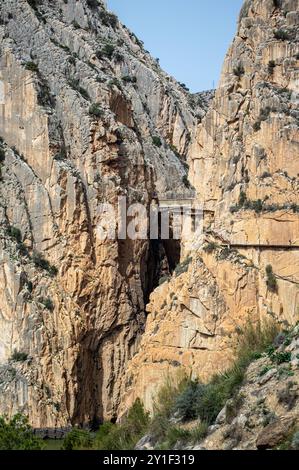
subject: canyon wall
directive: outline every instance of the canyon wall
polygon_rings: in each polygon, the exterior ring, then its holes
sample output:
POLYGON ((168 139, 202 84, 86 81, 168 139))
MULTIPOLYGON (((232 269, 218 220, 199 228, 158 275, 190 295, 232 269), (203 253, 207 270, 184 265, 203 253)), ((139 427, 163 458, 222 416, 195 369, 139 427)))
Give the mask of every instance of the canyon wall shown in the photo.
POLYGON ((145 330, 138 352, 130 362, 125 378, 127 394, 123 401, 124 411, 138 395, 143 398, 147 407, 151 408, 155 394, 168 375, 175 375, 182 367, 192 376, 206 381, 215 373, 226 369, 232 360, 239 337, 247 326, 267 321, 294 324, 299 320, 299 242, 298 238, 299 218, 298 192, 299 182, 299 113, 298 109, 299 75, 299 0, 274 1, 270 0, 246 0, 241 10, 237 33, 225 59, 219 86, 207 113, 197 130, 191 150, 190 178, 197 191, 197 202, 203 206, 205 231, 203 241, 199 250, 195 239, 183 264, 169 280, 152 293, 147 309, 149 314, 145 330))
POLYGON ((183 194, 190 190, 186 175, 191 157, 191 148, 198 122, 205 115, 207 101, 191 95, 183 87, 162 71, 157 61, 145 51, 142 43, 106 9, 103 2, 50 0, 2 0, 0 8, 0 134, 1 138, 0 225, 0 413, 14 414, 17 410, 29 415, 30 423, 36 427, 58 427, 75 424, 97 423, 104 419, 116 419, 123 391, 123 376, 130 359, 137 351, 146 320, 145 306, 161 275, 171 273, 173 264, 162 243, 145 240, 104 240, 98 236, 98 226, 103 218, 99 205, 108 202, 117 210, 118 197, 125 196, 128 204, 139 201, 149 209, 152 199, 175 188, 183 194))
POLYGON ((139 396, 151 410, 155 393, 168 376, 182 369, 204 381, 230 365, 238 339, 247 326, 268 320, 292 324, 298 322, 299 248, 298 232, 299 116, 298 106, 299 80, 299 0, 245 0, 240 16, 237 33, 225 59, 220 84, 211 103, 212 93, 191 95, 184 86, 162 71, 157 60, 152 58, 139 39, 108 12, 103 2, 86 0, 3 0, 0 7, 0 324, 0 413, 25 412, 34 427, 59 427, 77 424, 92 424, 120 417, 139 396), (179 245, 160 241, 100 238, 99 226, 105 218, 100 204, 110 202, 117 212, 119 196, 146 206, 148 213, 152 202, 172 193, 188 198, 195 187, 194 205, 202 206, 205 232, 179 245))

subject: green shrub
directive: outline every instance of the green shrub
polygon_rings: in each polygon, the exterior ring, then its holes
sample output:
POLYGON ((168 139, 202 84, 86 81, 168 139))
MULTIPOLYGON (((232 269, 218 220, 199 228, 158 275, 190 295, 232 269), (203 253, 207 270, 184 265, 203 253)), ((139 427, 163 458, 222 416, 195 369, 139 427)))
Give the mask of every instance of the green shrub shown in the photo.
POLYGON ((32 281, 28 280, 27 279, 26 284, 27 288, 30 293, 32 293, 33 289, 33 285, 32 281))
POLYGON ((122 79, 125 83, 135 83, 137 82, 137 78, 135 76, 131 76, 127 75, 125 76, 123 76, 122 79))
POLYGON ((291 448, 294 450, 299 450, 299 433, 298 431, 294 433, 292 437, 291 448))
POLYGON ((245 71, 244 66, 241 64, 240 64, 234 68, 233 71, 234 75, 240 78, 243 74, 244 76, 245 71))
POLYGON ((288 40, 290 39, 290 35, 289 35, 288 31, 281 29, 274 31, 274 35, 275 39, 280 40, 284 40, 282 41, 288 40))
POLYGON ((206 244, 203 249, 204 251, 210 254, 216 250, 218 245, 216 245, 218 244, 214 242, 210 242, 206 244))
POLYGON ((68 58, 68 62, 72 65, 75 66, 76 64, 76 58, 75 56, 71 56, 68 58))
POLYGON ((257 131, 261 129, 261 122, 266 121, 270 115, 271 111, 275 111, 275 109, 272 109, 268 106, 262 109, 261 110, 258 119, 254 124, 253 127, 254 131, 257 131))
POLYGON ((201 400, 197 403, 197 414, 201 420, 205 421, 210 424, 213 423, 216 418, 228 399, 232 397, 238 390, 244 380, 245 372, 245 367, 237 362, 234 366, 223 374, 216 374, 210 383, 203 387, 203 392, 201 400))
POLYGON ((272 75, 276 66, 276 64, 274 60, 270 60, 268 63, 268 71, 270 75, 272 75))
POLYGON ((241 398, 238 394, 239 389, 242 384, 248 365, 272 344, 278 332, 278 327, 273 323, 264 325, 263 329, 259 323, 255 328, 251 325, 247 326, 240 339, 236 354, 236 361, 230 369, 223 373, 216 374, 208 384, 203 384, 189 381, 181 393, 177 397, 173 409, 179 412, 182 418, 187 420, 189 419, 200 418, 203 423, 212 424, 221 410, 229 399, 233 399, 233 408, 240 406, 240 402, 241 398))
POLYGON ((42 440, 34 436, 32 429, 29 425, 27 417, 20 414, 17 414, 10 419, 4 417, 0 417, 0 450, 8 451, 9 450, 39 450, 43 449, 44 445, 42 440))
POLYGON ((184 175, 182 179, 182 183, 186 186, 184 187, 190 188, 191 186, 191 185, 188 179, 187 175, 184 175))
POLYGON ((15 227, 11 226, 7 228, 7 234, 14 239, 19 243, 23 242, 22 241, 22 235, 21 230, 15 227))
POLYGON ((58 151, 54 156, 53 159, 56 161, 63 161, 67 159, 67 152, 65 147, 63 146, 61 146, 61 147, 58 151))
POLYGON ((81 450, 85 449, 104 450, 126 450, 133 449, 138 441, 146 433, 149 422, 149 416, 144 410, 143 406, 139 399, 136 401, 129 411, 126 417, 125 416, 120 424, 113 424, 108 422, 101 425, 95 436, 93 436, 90 432, 77 429, 72 430, 66 437, 63 444, 63 450, 81 450))
POLYGON ((98 431, 97 431, 93 445, 93 448, 95 448, 98 450, 107 450, 114 446, 114 434, 117 427, 117 425, 113 424, 110 422, 106 422, 101 425, 100 426, 98 431))
POLYGON ((161 442, 164 440, 170 426, 169 421, 175 409, 175 405, 180 395, 185 389, 189 383, 189 379, 184 375, 180 374, 181 375, 175 378, 167 377, 163 386, 158 391, 154 401, 154 413, 149 429, 151 435, 156 442, 161 442))
MULTIPOLYGON (((191 90, 185 85, 187 84, 179 82, 179 84, 185 91, 189 92, 191 90)), ((156 60, 159 61, 159 59, 156 60)))
POLYGON ((40 268, 46 271, 53 277, 57 275, 58 271, 58 269, 54 266, 49 263, 43 256, 41 253, 35 251, 32 258, 33 262, 37 268, 40 268))
POLYGON ((99 7, 99 1, 97 0, 85 0, 87 1, 87 5, 91 8, 93 9, 97 7, 99 7))
POLYGON ((19 362, 23 362, 27 360, 29 355, 23 352, 18 351, 15 349, 12 354, 11 356, 11 360, 14 361, 19 362))
POLYGON ((209 425, 206 422, 202 421, 204 422, 200 422, 196 427, 191 430, 191 442, 195 443, 194 444, 200 441, 205 437, 206 437, 209 425))
POLYGON ((282 0, 273 0, 273 4, 275 8, 281 8, 282 4, 282 0))
POLYGON ((74 428, 67 434, 63 441, 62 448, 64 450, 78 450, 91 449, 92 447, 93 442, 91 434, 88 431, 80 429, 74 428))
POLYGON ((231 255, 232 251, 227 245, 226 247, 222 248, 218 256, 219 261, 220 260, 224 260, 226 259, 231 255))
POLYGON ((237 351, 236 360, 234 364, 229 370, 222 374, 217 374, 206 387, 202 399, 198 405, 198 413, 200 418, 208 423, 212 423, 225 404, 228 399, 235 397, 244 379, 246 370, 250 363, 272 343, 278 331, 278 327, 274 323, 267 324, 262 328, 260 324, 256 327, 249 325, 245 330, 241 338, 237 351))
POLYGON ((244 402, 244 396, 240 393, 235 393, 233 397, 234 398, 232 398, 226 402, 226 423, 230 423, 237 417, 239 409, 240 409, 244 402))
POLYGON ((33 63, 35 62, 29 61, 27 63, 26 61, 25 67, 26 69, 31 71, 34 72, 38 72, 38 68, 37 64, 33 63))
POLYGON ((174 271, 176 275, 177 276, 178 276, 188 271, 189 264, 192 262, 192 257, 187 257, 186 259, 181 262, 181 263, 177 265, 174 271))
POLYGON ((96 54, 98 58, 99 59, 100 59, 104 56, 109 58, 110 59, 111 59, 115 50, 115 47, 111 44, 106 44, 102 49, 97 51, 96 54))
POLYGON ((5 160, 5 151, 4 149, 0 147, 0 164, 4 162, 5 160))
POLYGON ((41 297, 38 299, 41 304, 43 304, 46 309, 52 312, 54 309, 54 304, 52 300, 48 297, 47 298, 41 297))
POLYGON ((69 79, 68 83, 71 88, 81 94, 81 95, 84 99, 89 100, 90 98, 89 94, 88 93, 84 88, 80 86, 79 81, 78 79, 69 79))
POLYGON ((161 448, 164 449, 170 449, 174 447, 176 443, 180 443, 182 445, 186 444, 191 438, 191 432, 188 430, 173 426, 172 426, 170 427, 169 427, 166 433, 165 440, 162 444, 161 448))
POLYGON ((153 136, 152 139, 153 144, 157 147, 161 147, 162 146, 162 142, 160 138, 161 137, 155 136, 153 136))
POLYGON ((256 132, 260 130, 261 128, 261 123, 260 121, 256 121, 253 125, 253 130, 256 132))
POLYGON ((270 173, 266 171, 262 173, 264 174, 261 175, 261 179, 263 179, 268 178, 272 176, 271 173, 270 173))
POLYGON ((232 214, 237 213, 240 209, 241 208, 237 205, 234 205, 230 207, 230 211, 232 214))
POLYGON ((243 207, 246 201, 247 201, 247 197, 245 192, 243 191, 241 191, 239 196, 238 205, 241 207, 243 207))
POLYGON ((100 18, 102 22, 105 26, 110 26, 113 28, 115 28, 118 23, 118 20, 116 15, 112 13, 108 12, 104 10, 101 10, 99 14, 100 18))
POLYGON ((166 275, 164 276, 162 276, 159 280, 159 286, 160 286, 166 282, 168 282, 170 278, 170 276, 166 275))
POLYGON ((263 203, 261 199, 257 199, 259 200, 252 201, 248 201, 248 204, 245 203, 244 208, 247 209, 247 208, 253 210, 257 213, 258 213, 262 212, 263 208, 263 203))
POLYGON ((34 9, 35 9, 40 5, 42 0, 27 0, 27 3, 34 9))
POLYGON ((238 204, 230 207, 230 212, 233 213, 240 211, 243 207, 244 210, 253 210, 257 213, 261 213, 264 208, 264 205, 262 200, 260 199, 252 201, 248 200, 245 192, 241 190, 240 194, 238 204))
POLYGON ((80 26, 76 20, 74 20, 73 19, 72 24, 75 29, 80 29, 80 26))
POLYGON ((133 449, 137 443, 147 430, 150 419, 148 414, 144 409, 142 402, 138 398, 128 412, 127 416, 124 417, 120 424, 104 423, 99 429, 95 438, 94 444, 94 448, 98 450, 128 450, 133 449))
POLYGON ((262 368, 259 374, 259 376, 263 376, 264 375, 272 369, 273 369, 273 366, 266 366, 262 368))
POLYGON ((179 415, 183 421, 187 421, 195 419, 198 415, 197 404, 203 398, 204 390, 205 386, 194 381, 190 381, 190 382, 182 393, 178 397, 175 403, 174 407, 175 411, 179 413, 179 415))
POLYGON ((121 85, 120 81, 116 78, 111 79, 108 83, 108 85, 111 89, 114 85, 115 86, 120 89, 121 89, 121 85))
POLYGON ((91 105, 89 109, 89 113, 90 115, 98 118, 102 117, 104 113, 102 108, 101 107, 98 103, 95 103, 91 105))
POLYGON ((117 51, 116 51, 113 56, 116 62, 121 62, 125 59, 124 58, 123 54, 117 51))
POLYGON ((267 279, 266 282, 268 289, 272 292, 276 293, 278 288, 277 281, 275 276, 273 272, 273 269, 271 265, 267 265, 266 270, 267 279))
POLYGON ((283 351, 284 352, 275 352, 270 355, 271 361, 279 365, 284 363, 286 362, 290 362, 291 358, 291 352, 287 352, 283 351))
POLYGON ((186 375, 181 373, 175 378, 171 377, 167 377, 164 384, 158 391, 154 401, 154 417, 159 415, 164 416, 168 419, 171 418, 175 405, 179 395, 184 391, 188 384, 189 380, 186 375))

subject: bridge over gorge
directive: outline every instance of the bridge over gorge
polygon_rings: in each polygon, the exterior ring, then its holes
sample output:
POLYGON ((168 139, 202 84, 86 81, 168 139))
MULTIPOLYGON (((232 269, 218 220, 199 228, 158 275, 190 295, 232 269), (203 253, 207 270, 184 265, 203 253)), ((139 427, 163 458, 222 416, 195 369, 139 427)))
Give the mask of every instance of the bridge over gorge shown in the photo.
MULTIPOLYGON (((176 213, 180 213, 185 209, 188 215, 188 210, 190 210, 189 214, 194 218, 196 216, 201 216, 205 213, 210 213, 210 215, 214 214, 213 211, 198 207, 194 207, 194 202, 196 199, 196 192, 191 190, 189 192, 179 193, 172 191, 163 194, 161 193, 155 196, 159 206, 159 211, 161 212, 168 211, 176 213)), ((225 248, 225 247, 233 249, 254 249, 262 251, 294 251, 299 250, 299 244, 290 240, 289 244, 249 243, 236 243, 232 241, 223 240, 218 246, 225 248)))
POLYGON ((187 191, 183 193, 177 193, 173 191, 169 191, 169 192, 157 194, 155 198, 159 204, 160 209, 182 208, 188 208, 192 207, 192 205, 195 199, 196 193, 195 191, 187 191))

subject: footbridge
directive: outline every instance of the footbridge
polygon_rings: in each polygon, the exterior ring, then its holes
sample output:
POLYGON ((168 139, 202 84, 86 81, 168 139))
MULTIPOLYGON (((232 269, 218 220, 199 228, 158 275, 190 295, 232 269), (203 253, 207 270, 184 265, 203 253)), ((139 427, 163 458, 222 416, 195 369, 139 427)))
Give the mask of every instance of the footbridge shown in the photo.
POLYGON ((174 191, 169 191, 169 192, 157 194, 156 199, 159 205, 160 209, 172 209, 178 208, 182 209, 186 208, 191 208, 195 200, 196 195, 195 191, 190 191, 182 193, 177 193, 174 191))

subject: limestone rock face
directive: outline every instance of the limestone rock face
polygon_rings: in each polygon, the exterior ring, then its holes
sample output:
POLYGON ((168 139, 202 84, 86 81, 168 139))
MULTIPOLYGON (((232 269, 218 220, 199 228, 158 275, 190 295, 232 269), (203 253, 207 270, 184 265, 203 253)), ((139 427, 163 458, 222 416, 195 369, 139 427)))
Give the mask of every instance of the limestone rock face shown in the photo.
POLYGON ((159 65, 144 49, 142 43, 105 8, 104 2, 49 0, 2 0, 0 7, 0 137, 0 413, 26 412, 35 427, 60 427, 120 417, 139 396, 151 410, 155 393, 166 377, 182 367, 195 377, 205 380, 229 366, 239 336, 246 325, 270 318, 292 324, 298 320, 299 251, 298 229, 299 119, 298 109, 299 0, 246 0, 241 11, 237 34, 226 56, 219 88, 216 92, 192 95, 160 69, 159 65), (152 199, 172 191, 183 196, 189 194, 188 164, 190 181, 196 190, 196 202, 204 207, 204 237, 183 241, 181 263, 174 272, 170 245, 144 240, 101 239, 98 226, 105 218, 99 207, 108 201, 117 210, 118 197, 127 197, 127 203, 140 202, 149 210, 152 199), (158 287, 161 274, 167 274, 168 280, 158 287))
POLYGON ((101 240, 97 228, 103 216, 99 210, 100 204, 108 202, 117 208, 118 197, 127 196, 127 203, 142 202, 148 208, 154 194, 176 188, 184 194, 187 163, 191 161, 191 146, 198 122, 205 113, 209 96, 190 96, 174 79, 163 72, 156 61, 145 51, 141 42, 106 9, 103 2, 94 7, 84 0, 2 0, 0 7, 0 116, 1 156, 0 216, 0 413, 26 412, 34 427, 56 427, 116 418, 123 391, 123 376, 129 360, 136 351, 145 325, 145 307, 150 293, 157 284, 161 267, 169 264, 162 246, 158 256, 153 256, 154 247, 148 240, 101 240))
MULTIPOLYGON (((293 438, 298 428, 299 394, 299 378, 298 365, 291 360, 280 364, 274 363, 266 352, 261 358, 251 363, 247 370, 244 381, 239 391, 228 401, 223 409, 219 414, 214 425, 209 428, 207 437, 196 445, 193 449, 220 450, 261 450, 285 448, 292 449, 293 438)), ((289 346, 282 345, 278 346, 278 351, 283 351, 291 353, 291 357, 295 357, 298 351, 298 324, 290 334, 289 346)))
POLYGON ((205 234, 203 244, 185 255, 193 258, 186 271, 172 276, 167 284, 160 287, 151 295, 148 307, 149 315, 139 351, 130 362, 126 377, 127 394, 124 403, 124 409, 139 395, 150 409, 157 390, 168 374, 174 374, 177 368, 183 367, 202 380, 208 380, 214 373, 225 369, 231 360, 238 336, 246 324, 270 318, 292 324, 298 322, 299 248, 298 233, 299 215, 298 196, 299 154, 298 89, 299 79, 299 2, 295 0, 276 2, 269 0, 249 0, 244 2, 239 20, 238 31, 225 59, 220 84, 207 113, 198 127, 191 151, 190 178, 197 191, 197 202, 203 205, 205 234))

